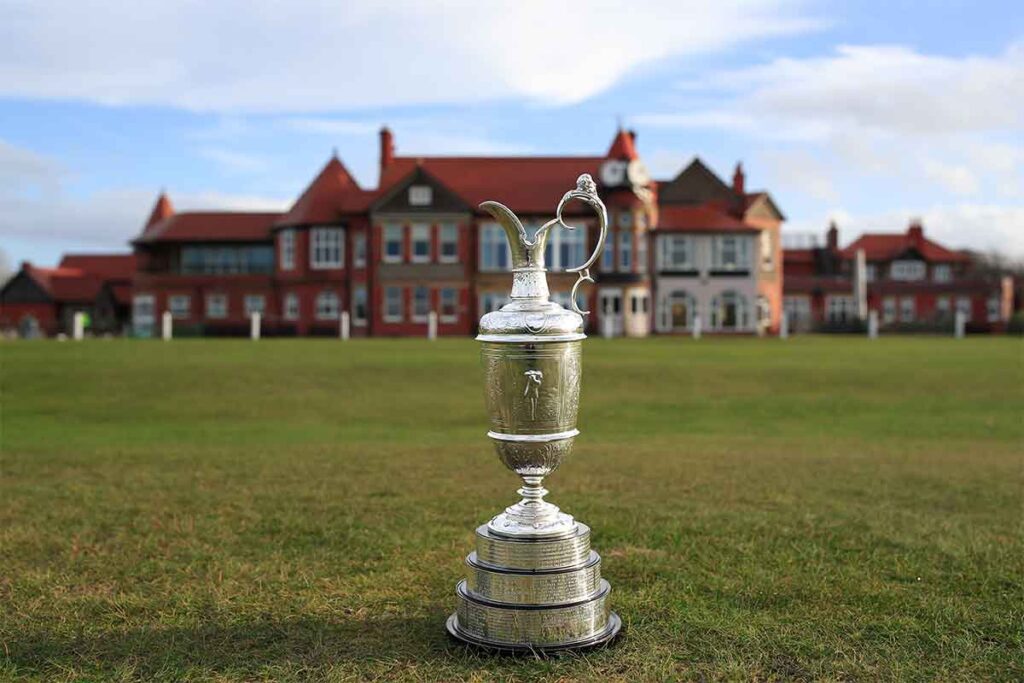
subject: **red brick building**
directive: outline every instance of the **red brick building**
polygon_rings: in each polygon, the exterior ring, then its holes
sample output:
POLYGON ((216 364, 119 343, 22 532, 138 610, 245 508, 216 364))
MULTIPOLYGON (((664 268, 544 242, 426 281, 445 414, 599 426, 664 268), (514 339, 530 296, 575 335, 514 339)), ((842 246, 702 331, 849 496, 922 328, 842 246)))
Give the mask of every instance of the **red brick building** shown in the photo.
POLYGON ((824 246, 806 245, 784 249, 784 305, 791 329, 840 331, 861 326, 868 311, 876 311, 881 328, 897 330, 951 330, 956 311, 965 313, 968 330, 986 331, 1003 329, 1012 312, 1013 300, 1012 286, 1008 278, 990 276, 975 271, 970 254, 950 249, 926 237, 920 221, 913 221, 905 233, 870 233, 862 235, 844 248, 840 248, 837 228, 834 223, 827 230, 824 246), (858 253, 862 254, 863 267, 858 269, 858 253), (858 286, 858 279, 863 279, 863 287, 858 286))
POLYGON ((95 334, 118 334, 126 330, 130 320, 131 281, 135 271, 135 260, 132 254, 66 255, 56 268, 39 268, 25 261, 17 273, 5 283, 0 292, 0 330, 16 330, 20 336, 29 337, 71 333, 72 319, 76 312, 86 313, 90 321, 88 331, 95 334))

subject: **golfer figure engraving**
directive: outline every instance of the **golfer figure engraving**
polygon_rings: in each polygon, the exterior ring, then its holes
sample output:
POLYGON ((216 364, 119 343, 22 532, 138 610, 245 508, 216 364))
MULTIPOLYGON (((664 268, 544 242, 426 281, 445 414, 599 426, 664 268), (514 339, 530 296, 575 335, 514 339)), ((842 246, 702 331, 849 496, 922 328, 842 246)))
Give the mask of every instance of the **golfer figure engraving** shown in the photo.
POLYGON ((618 633, 622 624, 609 605, 610 586, 600 575, 601 557, 590 548, 590 528, 546 500, 543 482, 571 452, 577 434, 583 323, 585 312, 577 306, 577 291, 583 282, 593 282, 589 270, 603 251, 607 230, 607 211, 590 176, 584 174, 556 206, 555 218, 542 225, 531 240, 517 216, 504 205, 490 201, 479 205, 502 226, 508 239, 512 258, 512 286, 509 304, 482 317, 479 328, 485 385, 485 402, 490 420, 489 436, 501 461, 521 478, 520 500, 476 529, 476 550, 466 558, 468 576, 456 586, 457 610, 447 621, 448 633, 462 641, 487 648, 513 651, 540 652, 589 647, 610 642, 618 633), (585 262, 567 272, 577 273, 568 310, 550 300, 544 257, 548 235, 551 229, 580 229, 563 221, 563 210, 574 201, 582 202, 597 214, 597 237, 594 250, 585 262))
POLYGON ((524 374, 527 380, 524 395, 529 402, 531 419, 535 420, 537 405, 540 395, 540 390, 543 379, 543 372, 539 370, 527 370, 524 374))

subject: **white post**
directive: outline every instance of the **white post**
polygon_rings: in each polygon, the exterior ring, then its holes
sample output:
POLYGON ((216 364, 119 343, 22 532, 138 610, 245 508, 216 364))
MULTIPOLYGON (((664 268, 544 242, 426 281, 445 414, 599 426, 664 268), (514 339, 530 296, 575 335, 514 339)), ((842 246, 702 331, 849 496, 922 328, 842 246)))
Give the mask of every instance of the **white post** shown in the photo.
POLYGON ((701 338, 702 330, 702 320, 700 314, 695 314, 694 316, 692 334, 693 339, 698 340, 701 338))
POLYGON ((250 335, 252 340, 259 340, 261 335, 261 313, 257 311, 251 313, 250 335))
POLYGON ((85 313, 80 311, 73 314, 73 339, 80 342, 84 337, 84 329, 85 313))
POLYGON ((613 336, 612 323, 611 315, 602 312, 601 322, 602 334, 603 338, 610 338, 613 336))
POLYGON ((868 327, 867 331, 869 339, 877 339, 878 335, 878 310, 870 310, 868 314, 868 327))
POLYGON ((965 337, 966 317, 964 311, 957 309, 955 316, 955 331, 954 329, 955 338, 959 339, 965 337))
POLYGON ((171 311, 165 311, 162 315, 162 339, 169 342, 172 338, 173 332, 173 323, 171 311))
POLYGON ((427 335, 429 340, 434 340, 437 338, 438 324, 438 317, 436 311, 430 311, 428 315, 428 330, 427 335))
POLYGON ((350 336, 350 315, 348 311, 343 311, 340 316, 339 335, 341 340, 348 340, 350 336))
POLYGON ((789 333, 789 317, 784 311, 781 317, 779 333, 780 339, 788 339, 789 333))
POLYGON ((868 315, 866 258, 864 249, 858 249, 856 253, 855 272, 855 289, 857 312, 858 320, 864 320, 868 315))

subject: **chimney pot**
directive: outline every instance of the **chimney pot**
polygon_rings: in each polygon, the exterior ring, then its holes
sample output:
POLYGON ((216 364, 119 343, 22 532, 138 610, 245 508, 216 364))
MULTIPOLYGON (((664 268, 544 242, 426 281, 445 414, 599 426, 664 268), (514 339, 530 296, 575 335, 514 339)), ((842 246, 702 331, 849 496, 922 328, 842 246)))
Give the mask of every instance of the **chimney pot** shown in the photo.
POLYGON ((733 179, 733 190, 736 195, 743 195, 745 192, 745 175, 742 167, 742 163, 738 162, 735 168, 733 179))
POLYGON ((838 249, 838 230, 835 221, 830 221, 829 227, 826 234, 826 240, 827 246, 830 251, 834 251, 838 249))
POLYGON ((380 168, 382 172, 393 160, 394 156, 394 146, 393 135, 390 129, 386 125, 380 129, 380 168))

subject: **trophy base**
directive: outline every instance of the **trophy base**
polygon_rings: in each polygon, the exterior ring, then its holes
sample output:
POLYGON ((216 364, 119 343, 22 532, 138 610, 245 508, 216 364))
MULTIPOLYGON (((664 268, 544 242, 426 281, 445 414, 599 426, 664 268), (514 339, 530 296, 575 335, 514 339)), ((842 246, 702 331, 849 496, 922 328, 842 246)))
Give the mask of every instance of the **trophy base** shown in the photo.
POLYGON ((620 631, 621 619, 609 609, 610 586, 600 575, 601 557, 590 548, 590 528, 578 522, 567 536, 532 538, 510 538, 495 534, 486 524, 477 528, 477 549, 466 558, 468 577, 456 586, 457 609, 447 622, 447 631, 460 641, 487 649, 509 652, 548 652, 589 648, 609 643, 620 631))
POLYGON ((472 646, 497 653, 516 654, 554 654, 559 652, 595 649, 608 645, 618 636, 621 629, 621 620, 616 613, 610 612, 605 630, 598 634, 579 641, 547 646, 515 645, 485 639, 464 631, 459 628, 457 613, 453 613, 446 621, 446 629, 450 636, 460 642, 472 646))

